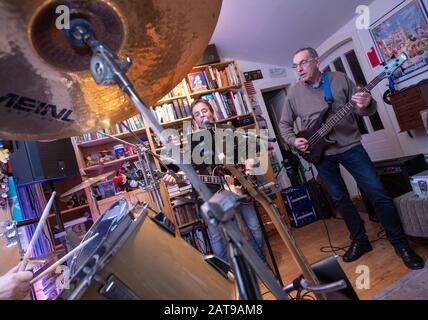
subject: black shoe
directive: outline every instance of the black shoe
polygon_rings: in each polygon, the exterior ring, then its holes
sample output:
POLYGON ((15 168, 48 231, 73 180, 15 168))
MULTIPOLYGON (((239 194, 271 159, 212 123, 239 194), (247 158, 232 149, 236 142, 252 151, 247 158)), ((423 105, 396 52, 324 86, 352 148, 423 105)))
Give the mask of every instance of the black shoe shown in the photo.
POLYGON ((343 257, 343 261, 346 262, 351 262, 356 260, 366 253, 373 250, 372 246, 368 240, 364 241, 353 241, 350 247, 343 257))
POLYGON ((408 246, 403 246, 405 247, 396 248, 395 246, 395 250, 398 256, 402 259, 404 263, 409 269, 414 270, 420 269, 424 268, 425 264, 425 263, 422 258, 418 255, 408 246))

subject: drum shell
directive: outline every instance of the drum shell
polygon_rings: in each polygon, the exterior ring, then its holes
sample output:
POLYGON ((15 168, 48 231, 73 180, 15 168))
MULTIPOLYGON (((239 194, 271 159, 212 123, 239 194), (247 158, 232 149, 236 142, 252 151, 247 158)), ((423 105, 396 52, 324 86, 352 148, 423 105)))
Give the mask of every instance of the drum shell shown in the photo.
MULTIPOLYGON (((178 299, 227 300, 236 299, 236 289, 233 281, 224 277, 205 261, 202 254, 181 238, 174 237, 155 223, 147 216, 142 223, 107 264, 98 274, 105 280, 112 274, 118 278, 135 294, 142 299, 169 299, 173 300, 178 299)), ((106 299, 99 292, 102 285, 93 280, 91 284, 79 299, 106 299)))

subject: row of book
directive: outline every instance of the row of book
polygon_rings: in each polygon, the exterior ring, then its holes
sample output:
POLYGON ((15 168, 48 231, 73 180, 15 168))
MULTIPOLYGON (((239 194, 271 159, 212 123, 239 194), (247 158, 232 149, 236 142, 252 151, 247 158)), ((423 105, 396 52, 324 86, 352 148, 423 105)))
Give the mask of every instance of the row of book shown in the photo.
POLYGON ((172 186, 168 185, 167 188, 170 197, 174 197, 188 191, 192 190, 192 185, 189 183, 182 186, 178 186, 178 184, 172 186))
POLYGON ((241 84, 239 76, 235 66, 232 62, 225 67, 221 69, 212 66, 208 66, 203 70, 192 72, 187 75, 187 81, 191 92, 197 92, 203 90, 209 90, 223 88, 231 86, 238 86, 241 84))
POLYGON ((185 81, 181 81, 177 86, 161 99, 162 100, 170 99, 176 97, 181 97, 186 96, 186 91, 185 87, 186 85, 185 81))
POLYGON ((174 214, 178 225, 183 225, 188 223, 193 222, 199 219, 194 203, 187 203, 189 204, 184 204, 176 206, 173 209, 174 214))
POLYGON ((152 112, 160 123, 164 123, 184 118, 191 116, 191 112, 189 104, 187 99, 176 99, 170 103, 166 103, 162 105, 151 108, 152 112))
POLYGON ((237 115, 241 115, 250 112, 247 104, 241 91, 230 91, 223 93, 215 92, 212 94, 208 94, 201 96, 201 98, 207 100, 211 105, 214 111, 217 120, 226 119, 237 115))
MULTIPOLYGON (((119 123, 109 128, 99 129, 97 132, 85 133, 83 135, 76 137, 76 142, 78 143, 90 141, 100 139, 106 137, 101 132, 112 135, 130 132, 124 126, 119 123)), ((145 128, 144 127, 144 123, 141 114, 139 114, 131 118, 123 121, 124 124, 133 131, 145 128)))

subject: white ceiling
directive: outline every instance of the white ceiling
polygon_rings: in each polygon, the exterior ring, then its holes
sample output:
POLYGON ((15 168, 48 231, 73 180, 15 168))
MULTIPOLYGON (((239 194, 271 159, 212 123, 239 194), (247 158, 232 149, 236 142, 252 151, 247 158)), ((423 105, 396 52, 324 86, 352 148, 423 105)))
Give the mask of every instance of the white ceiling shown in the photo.
POLYGON ((358 5, 369 5, 373 0, 223 0, 222 7, 218 23, 210 43, 215 43, 221 57, 252 61, 281 66, 289 66, 296 49, 307 46, 311 46, 316 48, 320 45, 356 15, 355 11, 358 5))

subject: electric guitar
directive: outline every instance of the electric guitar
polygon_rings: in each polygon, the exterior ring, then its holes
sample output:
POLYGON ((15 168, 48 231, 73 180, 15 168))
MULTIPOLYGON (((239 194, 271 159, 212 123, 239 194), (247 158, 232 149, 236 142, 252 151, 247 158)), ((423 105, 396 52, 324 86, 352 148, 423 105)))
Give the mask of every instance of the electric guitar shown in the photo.
MULTIPOLYGON (((238 195, 238 196, 242 196, 242 194, 235 185, 234 177, 230 175, 198 175, 199 179, 204 183, 209 184, 221 186, 221 190, 226 190, 231 191, 238 195)), ((159 171, 155 173, 160 177, 162 177, 168 174, 172 175, 176 180, 178 184, 183 182, 185 179, 185 175, 176 173, 170 171, 168 172, 159 172, 159 171)))
MULTIPOLYGON (((300 155, 309 162, 316 164, 322 160, 325 149, 329 146, 336 143, 336 141, 328 139, 328 135, 339 122, 347 116, 352 113, 355 107, 355 103, 351 101, 338 109, 335 113, 331 114, 330 107, 322 111, 314 125, 308 129, 299 132, 296 136, 298 138, 304 138, 308 141, 309 145, 308 149, 309 153, 299 151, 300 155)), ((384 71, 375 78, 360 91, 369 92, 384 79, 390 77, 394 71, 402 65, 408 59, 407 54, 403 53, 395 59, 390 62, 384 67, 384 71)))

